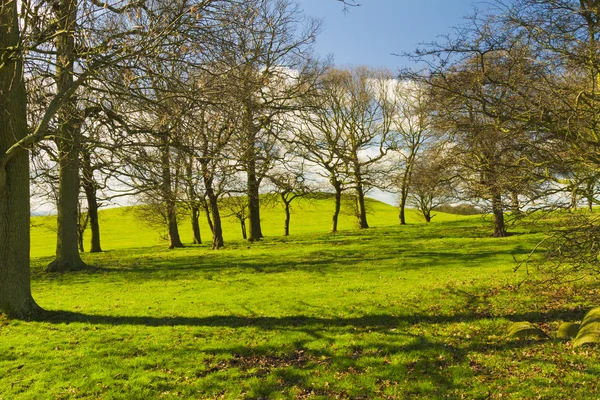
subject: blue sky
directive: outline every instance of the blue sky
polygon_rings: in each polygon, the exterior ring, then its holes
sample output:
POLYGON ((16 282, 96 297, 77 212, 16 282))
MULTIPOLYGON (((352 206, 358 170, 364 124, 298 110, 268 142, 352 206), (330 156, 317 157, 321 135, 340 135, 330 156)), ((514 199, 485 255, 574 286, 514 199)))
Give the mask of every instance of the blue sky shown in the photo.
POLYGON ((438 35, 449 33, 451 27, 466 23, 464 16, 472 13, 475 6, 484 10, 487 6, 479 0, 360 0, 361 5, 344 14, 342 4, 334 0, 296 0, 306 14, 323 20, 323 31, 317 39, 316 50, 319 56, 334 55, 335 64, 339 66, 364 65, 379 67, 387 67, 394 71, 401 67, 410 65, 409 61, 391 54, 414 51, 420 43, 434 41, 438 35))

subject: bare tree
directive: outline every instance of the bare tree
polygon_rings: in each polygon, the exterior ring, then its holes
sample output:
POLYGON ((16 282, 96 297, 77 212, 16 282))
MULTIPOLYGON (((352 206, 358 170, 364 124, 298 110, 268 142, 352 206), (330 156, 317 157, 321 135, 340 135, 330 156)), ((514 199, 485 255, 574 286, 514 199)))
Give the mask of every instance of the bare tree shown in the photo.
POLYGON ((303 163, 298 165, 293 162, 287 162, 279 168, 270 173, 268 177, 274 188, 274 190, 280 198, 284 208, 285 213, 284 228, 284 236, 289 236, 290 232, 291 210, 291 203, 295 200, 308 195, 313 192, 307 182, 306 174, 303 163))
POLYGON ((222 64, 230 66, 229 76, 233 83, 237 81, 235 107, 241 111, 240 123, 236 130, 237 149, 240 169, 246 174, 247 182, 249 241, 259 240, 263 236, 260 221, 260 202, 259 191, 261 183, 271 166, 273 150, 277 140, 278 124, 281 114, 289 112, 294 106, 298 98, 313 90, 315 75, 310 52, 319 27, 316 21, 303 18, 296 5, 290 1, 251 0, 230 8, 231 17, 239 22, 237 26, 223 34, 225 46, 222 55, 222 64))
POLYGON ((333 128, 338 136, 335 149, 337 157, 343 161, 346 176, 350 178, 355 194, 358 226, 362 229, 369 227, 366 214, 365 193, 369 188, 376 186, 381 170, 381 162, 393 145, 395 110, 395 99, 392 93, 392 78, 389 72, 382 70, 372 70, 363 67, 347 70, 331 70, 322 83, 328 92, 324 106, 334 124, 333 128))
POLYGON ((397 82, 395 92, 397 108, 397 117, 396 128, 398 132, 395 148, 400 159, 400 172, 396 178, 400 196, 399 207, 399 218, 401 226, 406 224, 405 212, 414 166, 420 151, 424 143, 431 138, 431 106, 428 102, 428 96, 427 89, 422 85, 408 80, 397 82))
MULTIPOLYGON (((452 180, 453 176, 452 163, 444 154, 445 150, 443 147, 431 147, 422 153, 414 162, 410 187, 409 202, 421 212, 426 222, 430 222, 433 217, 432 212, 435 208, 447 203, 453 196, 452 180)), ((446 153, 447 157, 451 153, 446 153)))

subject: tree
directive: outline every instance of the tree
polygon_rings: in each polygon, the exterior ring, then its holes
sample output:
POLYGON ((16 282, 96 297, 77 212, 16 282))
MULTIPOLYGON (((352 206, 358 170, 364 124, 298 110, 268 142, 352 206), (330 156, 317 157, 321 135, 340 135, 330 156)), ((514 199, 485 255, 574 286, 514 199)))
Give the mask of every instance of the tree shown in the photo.
POLYGON ((27 136, 27 99, 23 66, 23 57, 16 0, 0 0, 0 6, 0 85, 0 313, 5 313, 10 317, 27 318, 41 311, 31 295, 30 283, 29 248, 30 239, 29 228, 30 221, 29 178, 28 153, 14 150, 15 143, 27 136))
POLYGON ((392 94, 391 74, 383 70, 372 70, 363 67, 347 70, 331 70, 324 79, 323 84, 328 92, 324 106, 334 124, 333 129, 339 136, 335 152, 344 165, 344 174, 350 178, 355 194, 358 226, 362 229, 369 227, 366 214, 365 194, 368 189, 375 186, 382 172, 380 163, 387 154, 393 143, 395 111, 395 100, 392 94))
POLYGON ((444 147, 431 147, 424 152, 414 161, 410 187, 409 202, 417 208, 422 214, 426 222, 429 223, 433 217, 432 212, 435 208, 447 203, 453 197, 452 182, 452 164, 449 160, 444 158, 444 147))
MULTIPOLYGON (((342 143, 343 121, 331 112, 332 106, 336 101, 334 91, 328 90, 326 85, 319 85, 319 89, 314 96, 308 96, 301 100, 303 105, 292 119, 290 126, 293 135, 286 141, 286 145, 290 152, 306 160, 309 165, 315 166, 316 173, 327 181, 333 189, 335 202, 330 231, 335 234, 338 230, 338 220, 341 207, 342 195, 348 184, 348 179, 344 172, 344 162, 339 153, 338 148, 342 143)), ((327 75, 323 75, 325 80, 327 75)))
POLYGON ((524 189, 530 184, 539 184, 548 178, 547 171, 551 164, 549 157, 552 150, 545 134, 538 129, 541 114, 532 109, 532 104, 537 104, 546 97, 537 89, 544 81, 546 66, 536 63, 537 51, 524 36, 501 25, 497 26, 494 19, 480 21, 475 19, 471 30, 462 30, 457 37, 428 51, 417 52, 417 59, 430 61, 431 68, 426 77, 411 76, 429 86, 432 102, 436 107, 435 129, 449 134, 461 188, 459 193, 465 200, 483 201, 489 204, 494 218, 494 236, 501 237, 507 235, 504 217, 506 205, 505 197, 516 194, 525 196, 533 192, 524 189))
POLYGON ((236 83, 234 108, 240 109, 241 115, 236 132, 236 147, 240 170, 246 174, 248 207, 249 241, 257 241, 263 236, 260 221, 260 201, 259 192, 261 183, 271 166, 274 147, 276 143, 282 114, 289 113, 294 107, 295 101, 313 90, 316 74, 310 52, 319 28, 317 21, 302 18, 297 6, 286 0, 250 0, 230 8, 231 17, 237 21, 237 25, 223 34, 222 65, 230 65, 229 78, 236 83))
POLYGON ((289 236, 291 215, 290 208, 293 201, 301 197, 304 197, 312 192, 307 184, 303 165, 292 165, 289 163, 280 170, 272 172, 268 177, 274 187, 274 191, 278 194, 283 204, 285 213, 284 228, 284 236, 289 236))
POLYGON ((396 85, 395 93, 397 104, 398 119, 395 126, 398 131, 396 149, 400 159, 401 172, 396 177, 400 193, 399 210, 399 218, 401 226, 406 224, 405 211, 415 163, 422 146, 431 136, 430 131, 431 107, 428 103, 428 97, 426 88, 414 82, 402 81, 396 85))

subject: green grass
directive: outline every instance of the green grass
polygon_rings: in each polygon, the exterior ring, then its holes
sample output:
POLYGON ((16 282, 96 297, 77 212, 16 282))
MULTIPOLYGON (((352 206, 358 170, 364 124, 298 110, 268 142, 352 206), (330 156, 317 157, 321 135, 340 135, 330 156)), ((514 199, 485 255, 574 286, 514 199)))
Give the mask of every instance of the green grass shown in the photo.
POLYGON ((139 225, 121 210, 107 210, 102 214, 105 254, 83 255, 86 262, 98 268, 68 275, 41 272, 52 254, 44 247, 51 237, 35 228, 39 247, 34 252, 32 289, 39 304, 53 313, 45 321, 0 321, 0 399, 143 399, 164 398, 168 399, 389 398, 599 398, 599 347, 572 348, 567 342, 507 339, 504 332, 513 321, 532 321, 551 334, 562 321, 575 321, 600 300, 600 288, 592 283, 543 288, 524 285, 516 291, 525 276, 522 270, 515 273, 513 257, 523 258, 543 235, 520 228, 515 235, 500 239, 490 238, 490 224, 479 217, 440 215, 428 226, 411 217, 412 225, 398 227, 394 208, 379 204, 371 217, 373 230, 351 230, 352 221, 347 219, 341 233, 328 235, 329 208, 315 203, 312 209, 297 209, 292 221, 292 236, 285 238, 278 235, 282 220, 273 213, 264 212, 266 240, 251 245, 236 238, 237 230, 228 232, 226 249, 214 252, 203 245, 168 251, 156 233, 139 225))

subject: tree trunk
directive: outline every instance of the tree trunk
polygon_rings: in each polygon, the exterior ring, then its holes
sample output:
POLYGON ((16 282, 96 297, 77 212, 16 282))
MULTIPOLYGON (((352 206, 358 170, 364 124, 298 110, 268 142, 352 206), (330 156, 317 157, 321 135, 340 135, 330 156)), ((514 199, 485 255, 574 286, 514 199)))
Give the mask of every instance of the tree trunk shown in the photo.
POLYGON ((82 151, 82 173, 83 177, 82 184, 86 197, 88 208, 88 215, 91 233, 91 244, 90 253, 102 252, 100 237, 100 232, 98 212, 99 207, 97 197, 96 184, 93 175, 93 170, 91 164, 90 155, 88 151, 82 151))
POLYGON ((214 225, 211 216, 210 205, 208 201, 207 202, 205 197, 203 201, 202 200, 202 205, 205 211, 206 219, 207 217, 207 223, 211 232, 211 234, 214 233, 214 225))
POLYGON ((198 206, 194 204, 190 208, 191 217, 191 221, 193 236, 193 244, 202 244, 200 228, 199 222, 200 210, 198 206))
POLYGON ((511 210, 514 215, 516 215, 520 214, 520 204, 519 200, 518 193, 514 192, 511 192, 511 210))
POLYGON ((224 242, 219 208, 218 205, 218 197, 215 193, 213 187, 213 181, 206 169, 203 174, 204 178, 205 191, 209 201, 210 209, 212 216, 212 231, 213 235, 212 248, 214 250, 222 248, 224 246, 224 242))
POLYGON ((399 209, 399 215, 400 225, 406 225, 405 213, 406 199, 402 193, 401 195, 399 209))
MULTIPOLYGON (((27 151, 21 150, 4 168, 0 165, 0 312, 12 318, 29 318, 42 311, 32 298, 30 286, 30 203, 29 180, 29 161, 27 151)), ((27 98, 25 88, 22 61, 21 57, 7 57, 5 63, 0 69, 0 159, 7 149, 11 147, 15 140, 19 140, 27 134, 27 98)), ((0 0, 0 49, 20 48, 20 39, 17 8, 17 1, 0 0)), ((1 50, 6 54, 6 50, 1 50)))
POLYGON ((167 223, 170 242, 169 249, 180 248, 184 247, 179 235, 177 219, 177 207, 172 188, 172 184, 170 151, 170 147, 168 141, 167 133, 162 133, 161 140, 161 149, 162 195, 166 208, 167 223))
POLYGON ((341 186, 337 180, 334 184, 335 194, 335 206, 333 215, 332 219, 331 232, 335 234, 338 230, 338 223, 339 215, 341 207, 342 191, 341 186))
MULTIPOLYGON (((410 183, 411 173, 411 169, 408 165, 404 172, 402 179, 400 194, 399 215, 400 225, 406 225, 405 212, 408 194, 408 187, 410 183)), ((412 155, 407 162, 410 163, 412 162, 412 155)))
POLYGON ((249 232, 249 241, 259 241, 263 236, 261 227, 260 212, 259 185, 254 168, 254 162, 252 162, 252 169, 249 168, 247 181, 248 189, 248 210, 249 232))
POLYGON ((170 240, 170 244, 169 249, 180 248, 185 247, 181 241, 178 229, 177 217, 176 212, 176 206, 171 203, 167 205, 168 209, 168 231, 170 240))
POLYGON ((360 229, 364 229, 369 228, 368 221, 367 223, 366 209, 362 179, 360 172, 357 170, 355 174, 356 182, 356 191, 355 189, 356 201, 357 213, 358 225, 360 229))
MULTIPOLYGON (((47 266, 47 271, 54 272, 62 272, 81 269, 86 266, 79 255, 77 238, 78 232, 78 211, 80 182, 79 175, 80 117, 78 114, 76 98, 72 97, 64 103, 58 112, 58 136, 56 140, 59 160, 59 182, 57 208, 57 239, 56 258, 47 266)), ((57 93, 65 92, 73 83, 75 52, 75 43, 74 34, 77 11, 77 2, 73 0, 65 0, 60 3, 58 15, 59 35, 56 40, 56 87, 57 93)))
POLYGON ((285 214, 284 229, 284 236, 289 236, 290 218, 290 202, 286 201, 285 195, 283 194, 282 193, 281 197, 284 203, 285 214))
POLYGON ((243 239, 245 240, 247 239, 247 235, 246 224, 245 222, 246 218, 242 217, 238 217, 240 222, 242 234, 243 239))
POLYGON ((507 234, 504 221, 504 216, 503 211, 502 200, 501 195, 498 194, 493 196, 492 201, 492 210, 494 218, 494 232, 493 237, 505 237, 507 234))

